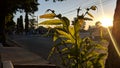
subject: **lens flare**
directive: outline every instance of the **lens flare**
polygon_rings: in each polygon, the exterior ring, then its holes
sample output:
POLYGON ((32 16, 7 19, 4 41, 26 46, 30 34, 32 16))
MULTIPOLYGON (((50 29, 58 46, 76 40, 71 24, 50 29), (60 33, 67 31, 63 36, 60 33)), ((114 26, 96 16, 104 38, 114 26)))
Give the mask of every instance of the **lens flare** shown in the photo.
POLYGON ((117 44, 113 36, 112 35, 111 30, 110 32, 109 28, 107 28, 109 34, 114 47, 116 51, 120 58, 120 52, 117 46, 117 44))

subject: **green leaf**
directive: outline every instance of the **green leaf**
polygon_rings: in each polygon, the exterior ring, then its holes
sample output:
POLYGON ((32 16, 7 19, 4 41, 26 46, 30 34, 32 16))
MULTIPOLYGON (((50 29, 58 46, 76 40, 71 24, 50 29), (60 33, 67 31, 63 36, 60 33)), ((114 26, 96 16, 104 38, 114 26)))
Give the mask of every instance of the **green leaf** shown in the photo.
POLYGON ((84 20, 94 21, 93 20, 93 19, 85 17, 84 20))
POLYGON ((70 23, 69 19, 67 17, 63 17, 60 19, 63 23, 63 27, 67 32, 68 30, 68 26, 69 28, 70 23))
POLYGON ((75 27, 69 27, 69 31, 72 35, 73 37, 75 33, 74 28, 75 27))
POLYGON ((58 19, 53 19, 55 20, 49 20, 41 22, 40 24, 45 25, 60 25, 64 23, 62 21, 58 19))
POLYGON ((69 53, 71 56, 75 56, 79 54, 75 51, 77 51, 75 47, 74 47, 72 48, 71 48, 69 53))
POLYGON ((62 19, 66 25, 67 26, 71 25, 70 24, 70 22, 68 18, 66 17, 62 17, 62 19))
POLYGON ((67 38, 65 39, 69 39, 73 41, 74 41, 74 39, 70 34, 65 32, 66 31, 60 30, 57 29, 57 31, 61 36, 62 37, 67 38))
POLYGON ((53 39, 54 43, 58 38, 57 34, 55 32, 54 34, 53 39))
POLYGON ((68 48, 64 48, 63 47, 62 52, 68 51, 68 48))
POLYGON ((76 33, 80 31, 80 29, 84 22, 84 19, 78 19, 78 20, 74 26, 75 31, 76 33))
POLYGON ((76 20, 76 23, 74 25, 74 35, 75 39, 76 43, 75 41, 76 44, 75 45, 79 47, 80 45, 80 40, 81 42, 80 37, 80 28, 83 23, 84 23, 84 19, 80 19, 76 20))
POLYGON ((103 59, 108 55, 106 53, 102 53, 98 55, 98 60, 103 59))
POLYGON ((101 45, 102 44, 97 44, 95 47, 96 49, 101 50, 107 51, 107 48, 101 45))
POLYGON ((55 47, 52 47, 51 52, 49 54, 47 59, 49 59, 51 57, 55 50, 55 47))
POLYGON ((75 43, 75 39, 74 41, 70 40, 66 40, 65 43, 68 44, 74 44, 75 43))

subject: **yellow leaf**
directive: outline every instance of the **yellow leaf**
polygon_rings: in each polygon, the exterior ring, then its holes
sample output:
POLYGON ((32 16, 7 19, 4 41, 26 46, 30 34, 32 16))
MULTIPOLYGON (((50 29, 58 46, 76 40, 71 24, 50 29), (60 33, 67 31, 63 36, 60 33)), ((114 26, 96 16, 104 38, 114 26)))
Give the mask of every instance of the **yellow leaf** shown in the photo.
POLYGON ((93 15, 88 12, 87 14, 91 17, 94 18, 93 15))
POLYGON ((62 21, 58 19, 53 19, 55 20, 47 20, 40 23, 40 24, 45 25, 58 25, 62 24, 62 21))
POLYGON ((53 13, 48 13, 50 14, 45 14, 38 17, 42 18, 53 19, 56 15, 53 13))
POLYGON ((91 8, 89 9, 96 10, 97 7, 95 6, 91 6, 91 8))

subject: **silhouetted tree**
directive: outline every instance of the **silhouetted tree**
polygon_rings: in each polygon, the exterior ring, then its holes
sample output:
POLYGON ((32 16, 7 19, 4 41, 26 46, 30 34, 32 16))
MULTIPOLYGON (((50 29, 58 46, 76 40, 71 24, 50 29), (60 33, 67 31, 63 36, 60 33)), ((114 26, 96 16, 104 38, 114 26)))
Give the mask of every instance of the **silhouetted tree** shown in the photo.
POLYGON ((20 18, 17 18, 17 33, 20 34, 21 33, 22 35, 23 32, 23 28, 24 30, 23 25, 23 18, 21 14, 20 18))
POLYGON ((17 18, 17 22, 16 33, 19 34, 19 26, 20 20, 21 19, 17 18))
POLYGON ((21 15, 19 19, 20 19, 20 24, 19 25, 20 29, 20 33, 23 33, 24 28, 23 27, 23 16, 21 15))
POLYGON ((11 1, 7 0, 0 0, 0 9, 1 7, 0 16, 0 41, 1 43, 5 43, 5 20, 8 15, 9 17, 9 14, 12 14, 16 12, 17 11, 23 11, 24 10, 25 11, 29 9, 30 9, 32 10, 28 12, 30 13, 34 13, 36 11, 30 8, 32 8, 37 9, 38 1, 36 0, 9 0, 11 1), (31 6, 33 7, 30 7, 31 6), (26 7, 28 8, 25 8, 26 7), (34 8, 35 7, 37 8, 34 8))
POLYGON ((29 30, 28 31, 29 27, 29 23, 28 14, 26 11, 25 18, 25 30, 26 34, 27 34, 29 30))
MULTIPOLYGON (((33 13, 38 10, 37 5, 39 5, 35 2, 29 1, 28 3, 28 0, 24 1, 25 2, 24 5, 26 5, 22 7, 26 10, 24 11, 25 13, 25 32, 28 33, 29 29, 29 20, 28 15, 32 13, 33 13), (33 5, 30 5, 31 4, 33 5)), ((33 0, 33 1, 34 1, 35 0, 33 0)))

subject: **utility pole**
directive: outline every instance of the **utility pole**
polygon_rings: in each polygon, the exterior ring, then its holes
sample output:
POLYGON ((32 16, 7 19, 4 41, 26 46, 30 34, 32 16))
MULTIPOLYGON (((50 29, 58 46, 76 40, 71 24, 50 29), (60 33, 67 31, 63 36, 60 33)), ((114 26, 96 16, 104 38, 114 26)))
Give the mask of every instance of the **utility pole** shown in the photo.
POLYGON ((38 22, 39 24, 38 15, 37 17, 37 29, 38 27, 38 22))

